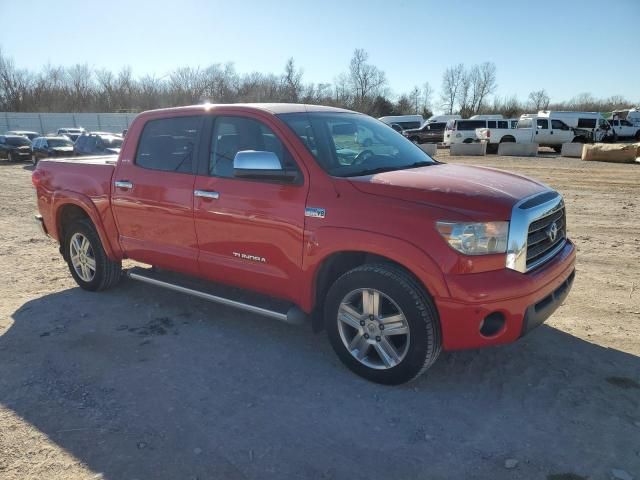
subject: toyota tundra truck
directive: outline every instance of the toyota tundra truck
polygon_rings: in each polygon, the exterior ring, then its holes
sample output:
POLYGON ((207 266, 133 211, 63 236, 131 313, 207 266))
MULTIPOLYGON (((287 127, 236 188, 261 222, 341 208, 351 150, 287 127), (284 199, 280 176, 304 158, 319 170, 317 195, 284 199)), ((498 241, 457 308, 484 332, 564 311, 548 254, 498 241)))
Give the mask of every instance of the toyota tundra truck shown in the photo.
POLYGON ((338 357, 353 372, 377 383, 398 384, 414 379, 434 363, 440 352, 492 346, 514 342, 545 321, 563 303, 574 281, 575 246, 567 237, 564 197, 536 180, 489 168, 448 164, 436 161, 389 126, 362 114, 331 107, 283 104, 196 105, 144 112, 133 121, 118 156, 41 160, 32 175, 42 230, 59 242, 60 251, 79 287, 95 292, 113 287, 124 277, 291 323, 308 323, 314 331, 325 330, 338 357), (122 260, 131 259, 142 265, 123 271, 122 260), (367 132, 367 146, 355 141, 356 132, 367 132))

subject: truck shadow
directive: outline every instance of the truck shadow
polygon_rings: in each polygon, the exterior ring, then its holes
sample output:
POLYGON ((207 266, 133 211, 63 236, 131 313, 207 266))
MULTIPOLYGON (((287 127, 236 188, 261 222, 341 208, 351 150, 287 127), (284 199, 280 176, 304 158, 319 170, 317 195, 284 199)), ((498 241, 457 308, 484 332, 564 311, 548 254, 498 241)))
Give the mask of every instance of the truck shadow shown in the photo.
POLYGON ((105 479, 148 478, 423 478, 427 466, 432 478, 513 478, 502 466, 506 456, 521 459, 521 474, 575 470, 577 474, 599 476, 615 465, 639 465, 628 440, 637 438, 640 401, 639 357, 596 345, 544 325, 514 345, 480 351, 443 354, 438 363, 416 382, 401 387, 385 387, 363 381, 342 367, 323 336, 312 335, 310 329, 293 327, 129 281, 108 292, 94 295, 76 288, 58 292, 28 302, 12 314, 12 325, 0 338, 0 403, 105 479), (571 458, 581 458, 578 466, 570 463, 571 458))

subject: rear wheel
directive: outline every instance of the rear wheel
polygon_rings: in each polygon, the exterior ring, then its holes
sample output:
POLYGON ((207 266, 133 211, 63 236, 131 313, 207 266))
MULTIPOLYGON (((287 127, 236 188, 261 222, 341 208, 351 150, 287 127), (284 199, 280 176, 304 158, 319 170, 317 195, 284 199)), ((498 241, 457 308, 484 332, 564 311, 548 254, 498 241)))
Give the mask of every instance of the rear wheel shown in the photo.
POLYGON ((640 141, 640 130, 638 130, 635 135, 635 140, 640 141))
POLYGON ((557 153, 561 153, 562 147, 561 145, 557 145, 552 147, 555 152, 557 153))
POLYGON ((358 267, 346 273, 333 284, 327 296, 325 307, 325 326, 332 346, 343 363, 355 373, 371 381, 384 384, 400 384, 414 379, 435 362, 441 350, 440 328, 436 310, 427 294, 407 272, 390 265, 372 264, 358 267))
POLYGON ((69 226, 65 231, 64 251, 70 272, 77 284, 85 290, 96 291, 108 289, 116 285, 120 279, 122 269, 120 261, 113 261, 108 258, 93 224, 88 219, 79 219, 69 226))
POLYGON ((572 141, 572 143, 586 143, 586 138, 582 136, 576 136, 572 141))

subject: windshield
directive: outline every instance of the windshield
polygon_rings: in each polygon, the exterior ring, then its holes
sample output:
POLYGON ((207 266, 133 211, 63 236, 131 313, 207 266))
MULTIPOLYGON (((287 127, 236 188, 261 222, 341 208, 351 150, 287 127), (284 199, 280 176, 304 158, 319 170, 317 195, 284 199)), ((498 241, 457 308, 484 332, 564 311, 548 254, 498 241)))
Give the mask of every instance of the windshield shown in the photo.
POLYGON ((31 145, 31 143, 29 139, 21 136, 22 137, 6 137, 6 143, 13 146, 27 146, 31 145))
POLYGON ((418 147, 387 125, 368 116, 354 113, 296 113, 278 115, 303 142, 322 168, 332 176, 343 177, 365 175, 387 171, 404 169, 436 164, 437 163, 418 147))
POLYGON ((73 147, 73 143, 69 140, 63 139, 48 139, 47 142, 48 146, 52 148, 59 147, 73 147))

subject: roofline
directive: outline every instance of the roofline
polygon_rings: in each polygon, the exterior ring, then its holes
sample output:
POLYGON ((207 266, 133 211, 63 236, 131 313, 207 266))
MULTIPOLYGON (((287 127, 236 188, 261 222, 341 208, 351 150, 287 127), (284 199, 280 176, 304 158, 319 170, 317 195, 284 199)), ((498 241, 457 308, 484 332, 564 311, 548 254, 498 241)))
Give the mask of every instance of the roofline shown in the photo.
POLYGON ((205 112, 214 111, 220 109, 236 109, 239 111, 260 111, 272 114, 295 113, 325 112, 340 113, 360 113, 351 110, 328 106, 309 104, 281 103, 242 103, 214 104, 206 103, 194 105, 164 108, 145 111, 140 114, 148 114, 166 112, 205 112))

